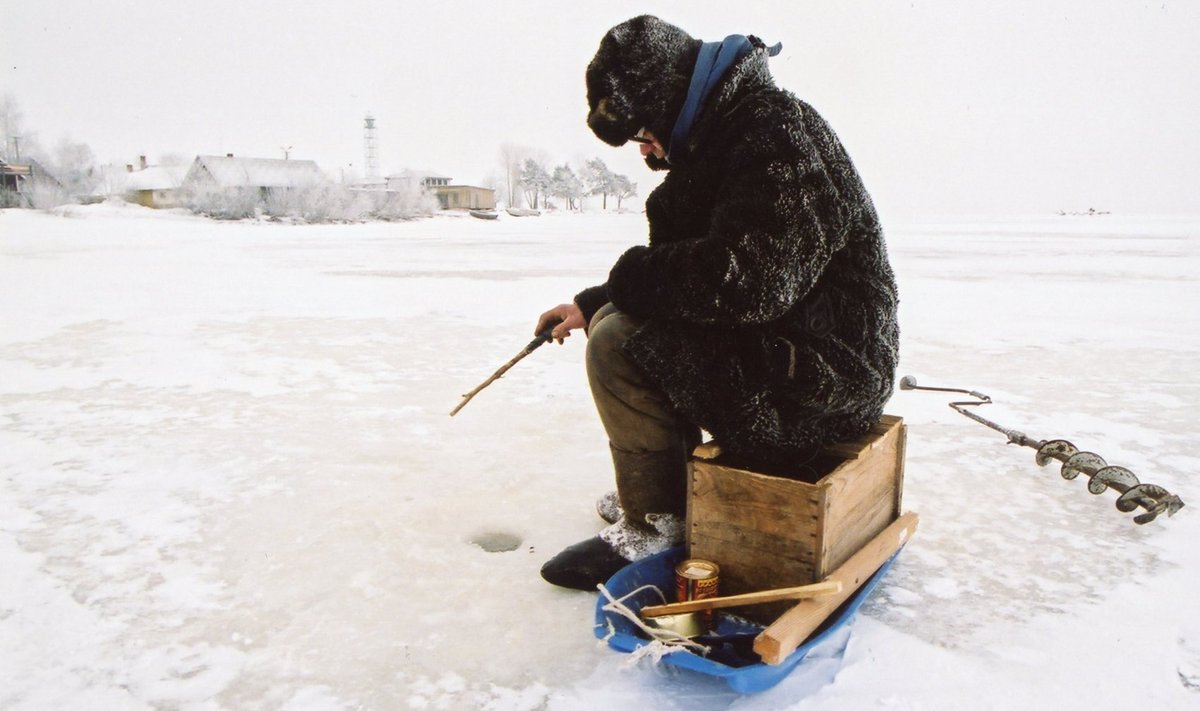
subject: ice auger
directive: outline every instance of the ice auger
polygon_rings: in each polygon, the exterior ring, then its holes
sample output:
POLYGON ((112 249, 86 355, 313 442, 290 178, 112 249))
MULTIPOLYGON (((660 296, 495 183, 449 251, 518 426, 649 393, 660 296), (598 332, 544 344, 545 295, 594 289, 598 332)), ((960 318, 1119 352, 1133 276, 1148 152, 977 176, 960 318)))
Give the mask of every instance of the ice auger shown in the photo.
POLYGON ((1114 505, 1123 513, 1133 512, 1140 507, 1146 511, 1134 517, 1135 524, 1144 524, 1154 520, 1162 512, 1171 517, 1185 505, 1178 496, 1155 484, 1141 483, 1136 475, 1125 467, 1108 465, 1102 457, 1094 452, 1080 451, 1078 447, 1066 439, 1036 440, 1021 432, 1005 428, 966 408, 992 403, 991 397, 976 391, 954 388, 919 386, 916 379, 910 375, 902 378, 899 384, 900 390, 917 390, 965 394, 975 399, 947 403, 950 407, 963 415, 1007 436, 1009 443, 1036 449, 1035 461, 1040 466, 1046 466, 1052 461, 1063 462, 1060 472, 1063 479, 1072 480, 1082 473, 1089 475, 1087 490, 1094 495, 1100 495, 1110 488, 1120 493, 1114 505))

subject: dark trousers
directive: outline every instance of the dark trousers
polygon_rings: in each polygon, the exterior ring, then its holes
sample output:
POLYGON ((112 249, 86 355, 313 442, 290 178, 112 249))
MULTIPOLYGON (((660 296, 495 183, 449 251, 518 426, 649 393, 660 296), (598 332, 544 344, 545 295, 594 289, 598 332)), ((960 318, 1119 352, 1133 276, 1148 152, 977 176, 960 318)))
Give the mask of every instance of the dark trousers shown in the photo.
POLYGON ((613 454, 619 498, 630 522, 641 525, 646 514, 671 513, 682 515, 686 507, 686 467, 691 448, 699 441, 699 429, 679 416, 672 407, 667 396, 653 384, 621 347, 642 324, 639 320, 618 310, 608 303, 593 316, 588 329, 586 364, 590 387, 600 418, 609 438, 613 454))

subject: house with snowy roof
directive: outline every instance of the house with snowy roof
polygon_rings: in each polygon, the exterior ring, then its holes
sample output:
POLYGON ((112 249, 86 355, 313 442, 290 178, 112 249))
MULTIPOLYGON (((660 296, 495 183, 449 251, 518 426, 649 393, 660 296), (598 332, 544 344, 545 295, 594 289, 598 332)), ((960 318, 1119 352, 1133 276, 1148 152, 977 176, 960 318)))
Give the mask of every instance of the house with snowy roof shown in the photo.
POLYGON ((168 208, 177 207, 182 204, 181 187, 190 167, 189 165, 146 165, 144 157, 141 157, 140 169, 134 171, 130 165, 122 183, 121 190, 126 200, 149 208, 168 208))
POLYGON ((305 188, 327 181, 314 161, 281 159, 235 157, 232 153, 224 156, 198 155, 183 178, 181 188, 185 193, 194 194, 230 190, 257 190, 264 199, 273 191, 305 188))
POLYGON ((34 159, 28 159, 22 164, 10 163, 0 158, 0 207, 17 206, 26 207, 31 204, 30 196, 37 188, 42 187, 54 190, 62 190, 62 183, 34 159))

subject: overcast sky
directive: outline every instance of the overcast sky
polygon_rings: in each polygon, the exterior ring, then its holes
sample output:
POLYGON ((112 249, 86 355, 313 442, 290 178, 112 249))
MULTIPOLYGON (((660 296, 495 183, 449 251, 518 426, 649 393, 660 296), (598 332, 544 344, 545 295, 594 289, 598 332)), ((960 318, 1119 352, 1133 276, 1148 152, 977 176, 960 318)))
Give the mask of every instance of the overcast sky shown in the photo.
POLYGON ((0 90, 17 98, 26 126, 47 149, 64 137, 88 143, 101 161, 133 162, 137 155, 232 153, 249 156, 311 158, 333 175, 363 170, 362 117, 375 115, 382 171, 426 168, 475 185, 497 170, 497 153, 503 142, 537 147, 557 163, 598 156, 645 187, 655 183, 630 146, 616 150, 596 140, 585 127, 584 69, 605 30, 626 18, 649 11, 709 42, 738 32, 785 44, 771 65, 778 83, 816 106, 840 134, 885 216, 942 213, 1040 213, 1093 207, 1121 212, 1200 213, 1200 3, 1191 1, 1061 0, 987 2, 891 0, 752 2, 502 2, 232 1, 0 0, 0 90))

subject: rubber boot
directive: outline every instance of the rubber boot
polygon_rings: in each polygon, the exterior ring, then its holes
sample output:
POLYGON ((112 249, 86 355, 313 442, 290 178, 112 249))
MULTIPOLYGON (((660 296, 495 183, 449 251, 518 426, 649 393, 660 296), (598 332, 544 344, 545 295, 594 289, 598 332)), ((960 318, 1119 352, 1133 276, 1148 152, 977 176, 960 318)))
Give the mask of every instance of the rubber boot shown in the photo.
MULTIPOLYGON (((606 492, 598 498, 595 504, 597 513, 601 519, 610 524, 616 523, 623 516, 624 512, 617 490, 606 492)), ((684 443, 683 447, 685 456, 690 458, 691 453, 701 441, 701 435, 699 429, 691 428, 683 434, 684 443)), ((618 451, 610 443, 610 450, 618 451)), ((686 482, 683 488, 686 494, 686 482)), ((619 455, 614 454, 614 461, 619 455)))
POLYGON ((610 524, 615 523, 621 518, 623 512, 617 492, 613 490, 605 493, 596 501, 596 510, 601 519, 610 524))
POLYGON ((541 569, 542 578, 553 584, 581 590, 593 590, 627 564, 679 544, 683 541, 686 482, 686 460, 682 446, 659 452, 626 452, 611 446, 621 507, 624 513, 616 522, 604 529, 595 537, 569 547, 547 562, 541 569))
POLYGON ((687 461, 682 443, 665 451, 629 452, 610 445, 616 479, 618 498, 626 519, 633 525, 651 528, 646 516, 650 514, 674 514, 681 517, 686 513, 687 461))

